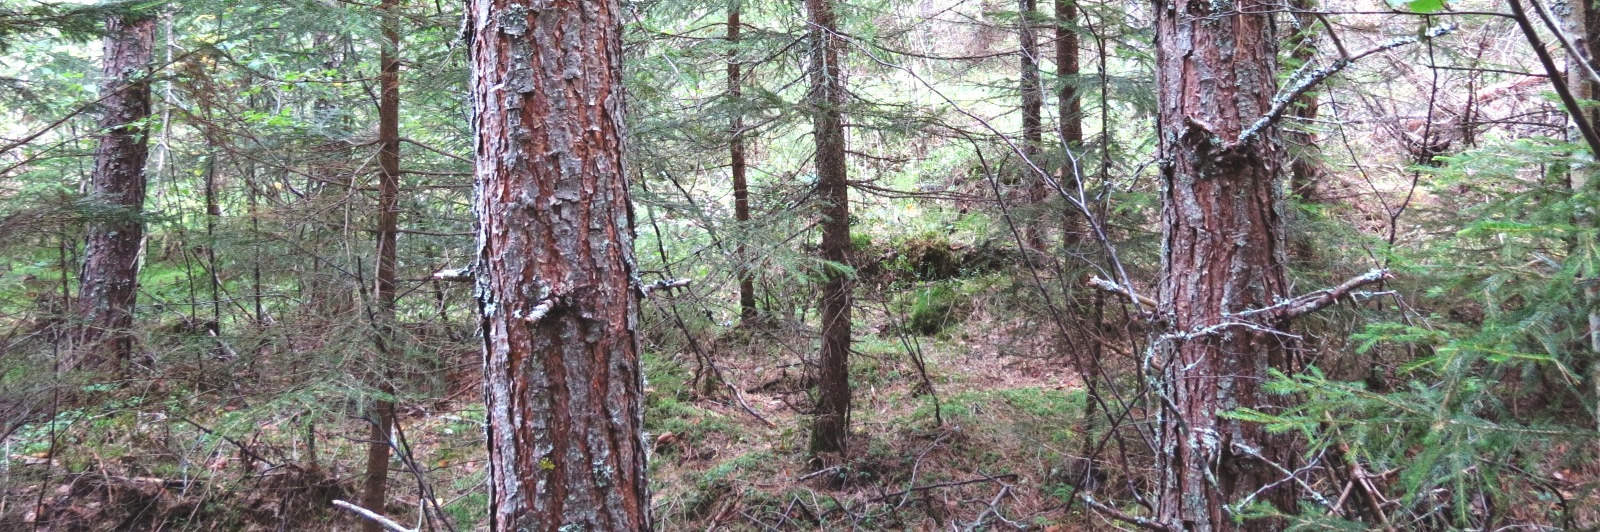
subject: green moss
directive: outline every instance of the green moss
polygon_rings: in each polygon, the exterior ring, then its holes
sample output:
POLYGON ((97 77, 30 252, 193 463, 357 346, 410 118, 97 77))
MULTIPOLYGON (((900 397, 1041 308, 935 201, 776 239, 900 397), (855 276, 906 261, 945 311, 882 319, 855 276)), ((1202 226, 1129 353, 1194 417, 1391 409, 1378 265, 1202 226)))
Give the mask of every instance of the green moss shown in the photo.
POLYGON ((948 283, 938 283, 918 291, 912 296, 907 314, 907 322, 906 326, 909 330, 922 335, 932 335, 937 334, 949 326, 961 322, 971 310, 966 297, 948 283))

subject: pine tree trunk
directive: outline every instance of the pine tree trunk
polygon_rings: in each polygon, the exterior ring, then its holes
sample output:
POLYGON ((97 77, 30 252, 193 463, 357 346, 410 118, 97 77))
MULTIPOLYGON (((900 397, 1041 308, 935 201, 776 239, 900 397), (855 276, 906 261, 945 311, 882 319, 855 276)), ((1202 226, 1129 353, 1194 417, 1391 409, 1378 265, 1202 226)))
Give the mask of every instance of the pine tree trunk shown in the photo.
MULTIPOLYGON (((1062 80, 1058 95, 1058 107, 1060 118, 1062 140, 1065 146, 1071 149, 1079 149, 1083 140, 1081 103, 1078 76, 1080 72, 1080 41, 1076 30, 1078 14, 1076 0, 1055 0, 1055 7, 1057 22, 1055 29, 1057 74, 1062 80)), ((1070 174, 1064 170, 1063 177, 1070 178, 1070 174)))
MULTIPOLYGON (((395 362, 394 333, 396 314, 398 207, 400 169, 399 94, 399 0, 382 0, 379 6, 383 38, 380 60, 378 125, 379 167, 375 289, 376 303, 375 330, 378 355, 383 358, 372 365, 376 368, 386 368, 395 362)), ((384 513, 387 500, 387 485, 395 407, 393 400, 379 399, 373 405, 362 505, 375 512, 384 513)), ((392 396, 395 390, 389 380, 390 372, 376 369, 377 389, 392 396)), ((382 532, 382 524, 368 519, 363 526, 365 532, 382 532)))
POLYGON ((152 57, 156 19, 143 14, 109 16, 103 41, 102 72, 105 86, 92 182, 91 201, 107 209, 95 216, 88 228, 80 282, 80 294, 75 304, 82 323, 66 368, 115 372, 122 370, 133 352, 133 314, 137 296, 138 257, 144 231, 141 215, 146 191, 145 165, 148 158, 148 127, 145 122, 151 113, 151 92, 147 69, 152 57))
MULTIPOLYGON (((1042 145, 1042 118, 1043 92, 1039 63, 1039 49, 1033 25, 1037 10, 1036 0, 1019 0, 1018 28, 1020 51, 1021 104, 1023 128, 1022 153, 1026 160, 1018 167, 1024 178, 1019 181, 1027 184, 1027 202, 1035 206, 1049 197, 1049 188, 1045 180, 1033 170, 1033 166, 1041 164, 1039 157, 1042 145)), ((1028 219, 1025 228, 1027 244, 1030 248, 1042 250, 1046 247, 1041 213, 1036 210, 1028 219)))
MULTIPOLYGON (((1296 196, 1300 202, 1311 204, 1320 202, 1318 185, 1321 179, 1321 165, 1316 156, 1317 147, 1313 135, 1306 131, 1296 130, 1285 133, 1286 140, 1297 149, 1290 164, 1290 192, 1296 196)), ((1317 22, 1311 11, 1315 8, 1315 0, 1292 0, 1291 5, 1295 10, 1293 15, 1301 28, 1292 35, 1289 41, 1291 51, 1290 56, 1296 63, 1303 64, 1312 60, 1316 53, 1316 32, 1312 29, 1317 22)), ((1307 91, 1296 98, 1292 108, 1292 116, 1304 125, 1315 121, 1319 112, 1319 99, 1316 91, 1307 91)), ((1316 247, 1307 231, 1302 230, 1292 237, 1289 251, 1294 261, 1302 263, 1316 259, 1316 247)))
MULTIPOLYGON (((1238 143, 1245 128, 1267 113, 1276 90, 1276 37, 1272 20, 1273 6, 1251 0, 1227 4, 1163 0, 1156 5, 1157 75, 1161 169, 1163 184, 1163 262, 1159 309, 1173 330, 1155 341, 1155 362, 1162 372, 1160 424, 1162 445, 1157 458, 1162 473, 1157 500, 1157 520, 1176 530, 1212 531, 1234 528, 1224 508, 1285 477, 1276 466, 1293 471, 1297 455, 1294 438, 1267 434, 1260 425, 1221 418, 1221 413, 1243 407, 1273 412, 1279 399, 1261 390, 1270 368, 1293 372, 1286 339, 1259 326, 1240 326, 1234 312, 1267 307, 1287 294, 1284 241, 1276 179, 1285 169, 1285 155, 1276 128, 1268 127, 1238 143)), ((1257 497, 1292 512, 1298 495, 1293 482, 1282 482, 1257 497)), ((1270 528, 1274 524, 1254 523, 1245 528, 1270 528)))
POLYGON ((475 270, 484 339, 491 529, 509 531, 605 530, 640 531, 649 529, 641 398, 643 386, 635 328, 638 316, 630 200, 622 162, 623 96, 620 35, 622 11, 616 0, 555 0, 538 8, 508 7, 491 0, 472 0, 468 5, 472 74, 470 84, 476 145, 476 201, 479 242, 475 270))
MULTIPOLYGON (((836 34, 836 20, 832 0, 806 0, 811 48, 809 103, 813 117, 816 152, 817 187, 822 221, 821 258, 830 263, 849 264, 851 251, 849 201, 842 110, 844 97, 839 60, 840 37, 836 34)), ((808 450, 814 458, 830 455, 842 456, 846 453, 852 392, 848 380, 853 282, 847 273, 829 265, 826 269, 820 304, 822 324, 822 347, 818 380, 817 407, 808 450)))
MULTIPOLYGON (((735 206, 735 218, 742 226, 750 221, 750 209, 747 176, 747 167, 742 110, 738 107, 742 94, 742 77, 737 48, 740 38, 741 1, 733 0, 728 13, 727 40, 730 44, 727 59, 728 94, 736 105, 729 124, 729 142, 730 160, 735 206)), ((754 277, 742 237, 736 251, 739 268, 739 298, 741 322, 747 326, 758 317, 754 289, 754 277)))

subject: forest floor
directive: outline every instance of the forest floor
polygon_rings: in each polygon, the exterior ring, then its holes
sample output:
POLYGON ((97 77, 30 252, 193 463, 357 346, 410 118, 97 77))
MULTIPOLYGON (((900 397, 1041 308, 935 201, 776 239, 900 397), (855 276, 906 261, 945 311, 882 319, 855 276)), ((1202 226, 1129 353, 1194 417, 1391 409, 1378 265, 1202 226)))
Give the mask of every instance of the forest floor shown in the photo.
MULTIPOLYGON (((651 463, 657 518, 661 530, 879 529, 966 530, 1052 527, 1069 521, 1065 501, 1071 487, 1067 480, 1083 440, 1076 432, 1083 417, 1084 392, 1062 357, 1050 356, 1052 334, 1039 333, 1046 324, 1011 322, 1000 314, 978 309, 940 335, 915 338, 884 327, 857 337, 851 375, 855 390, 849 458, 826 457, 815 465, 807 463, 804 372, 783 352, 773 352, 772 345, 809 345, 766 341, 718 343, 714 355, 724 376, 740 388, 743 402, 772 425, 747 412, 725 387, 684 402, 686 381, 657 378, 649 390, 656 457, 651 463), (933 393, 928 393, 912 353, 920 351, 933 393)), ((692 355, 683 354, 670 364, 693 367, 692 355)), ((868 324, 890 321, 879 312, 866 318, 868 324)))
MULTIPOLYGON (((915 315, 924 287, 860 303, 852 364, 854 402, 849 456, 808 463, 806 360, 815 359, 815 330, 700 325, 697 344, 645 352, 647 428, 653 454, 650 472, 657 530, 874 530, 1077 529, 1100 520, 1066 504, 1080 466, 1084 393, 1046 320, 1024 318, 1012 305, 1027 304, 1010 280, 991 275, 939 281, 959 288, 944 295, 956 305, 936 308, 936 333, 897 326, 915 315), (705 361, 712 360, 728 385, 716 385, 705 361)), ((84 407, 66 410, 49 422, 28 423, 4 440, 5 466, 0 472, 0 530, 349 530, 360 526, 355 517, 327 506, 332 499, 358 500, 366 448, 364 403, 349 398, 351 380, 288 357, 330 347, 301 345, 263 355, 253 374, 215 361, 190 367, 178 363, 119 387, 92 390, 84 407)), ((424 510, 439 530, 480 530, 487 505, 477 355, 471 335, 456 335, 433 354, 446 361, 414 396, 432 399, 402 401, 399 423, 400 449, 390 467, 390 503, 382 512, 425 530, 424 510)), ((682 331, 669 328, 645 333, 673 337, 682 345, 682 331)), ((173 360, 204 360, 174 348, 173 360)))

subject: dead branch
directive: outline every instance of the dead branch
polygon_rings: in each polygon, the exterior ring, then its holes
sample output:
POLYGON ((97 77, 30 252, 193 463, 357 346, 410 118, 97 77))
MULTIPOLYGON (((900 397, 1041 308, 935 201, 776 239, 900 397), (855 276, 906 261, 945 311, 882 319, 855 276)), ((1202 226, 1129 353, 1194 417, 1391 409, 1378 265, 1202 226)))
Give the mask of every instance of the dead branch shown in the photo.
POLYGON ((433 280, 462 282, 474 280, 474 275, 470 268, 459 268, 445 269, 434 272, 431 276, 433 280))
POLYGON ((1332 305, 1342 298, 1346 297, 1357 288, 1370 284, 1392 279, 1393 275, 1388 269, 1376 268, 1346 281, 1335 287, 1311 292, 1268 307, 1239 313, 1239 316, 1246 316, 1264 314, 1278 321, 1288 321, 1312 313, 1332 305))
POLYGON ((654 291, 667 289, 684 287, 690 285, 693 280, 686 278, 679 278, 677 279, 664 279, 651 283, 640 285, 640 291, 643 298, 648 298, 654 291))
POLYGON ((1102 279, 1097 276, 1093 276, 1088 282, 1088 286, 1123 296, 1130 299, 1140 306, 1149 310, 1153 310, 1157 307, 1157 303, 1154 299, 1135 293, 1129 288, 1115 282, 1108 280, 1102 279))
POLYGON ((1163 532, 1174 532, 1171 527, 1148 518, 1129 515, 1122 511, 1105 505, 1097 501, 1088 492, 1081 492, 1079 498, 1089 507, 1114 520, 1120 521, 1148 530, 1163 532))
POLYGON ((407 528, 388 518, 369 510, 345 501, 336 499, 331 502, 337 507, 345 509, 371 521, 378 523, 391 532, 417 532, 407 528))
MULTIPOLYGON (((954 487, 991 482, 1003 483, 1005 481, 1016 481, 1017 474, 1004 474, 995 476, 989 476, 961 481, 954 481, 917 486, 901 491, 881 495, 866 500, 857 505, 858 508, 870 504, 885 501, 913 493, 943 488, 954 487)), ((825 518, 832 513, 842 511, 854 517, 855 513, 846 505, 840 503, 833 509, 822 514, 819 518, 825 518)))

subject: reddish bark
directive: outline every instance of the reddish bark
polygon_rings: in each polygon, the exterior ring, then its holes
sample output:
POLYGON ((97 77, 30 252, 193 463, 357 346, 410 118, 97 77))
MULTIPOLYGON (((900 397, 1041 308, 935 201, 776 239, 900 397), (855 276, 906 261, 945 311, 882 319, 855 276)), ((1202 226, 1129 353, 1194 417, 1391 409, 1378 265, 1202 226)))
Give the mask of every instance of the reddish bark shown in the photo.
MULTIPOLYGON (((1271 368, 1293 372, 1285 337, 1270 332, 1276 322, 1245 324, 1236 313, 1270 306, 1286 295, 1285 246, 1276 177, 1283 174, 1286 157, 1277 128, 1269 126, 1250 138, 1239 139, 1246 127, 1267 113, 1276 92, 1276 36, 1272 21, 1274 6, 1252 0, 1231 3, 1162 1, 1156 5, 1157 81, 1164 204, 1162 212, 1164 255, 1159 310, 1173 329, 1156 341, 1156 361, 1162 372, 1161 442, 1158 462, 1163 475, 1157 497, 1157 520, 1174 529, 1203 531, 1233 528, 1224 508, 1285 477, 1278 467, 1294 470, 1297 454, 1293 437, 1267 434, 1260 425, 1222 418, 1219 414, 1243 407, 1272 412, 1280 399, 1261 390, 1271 368)), ((1292 512, 1298 493, 1295 482, 1284 482, 1256 496, 1292 512)))
POLYGON ((1055 0, 1056 20, 1057 24, 1055 29, 1057 74, 1062 80, 1058 95, 1058 103, 1063 143, 1069 148, 1075 149, 1081 146, 1083 138, 1082 125, 1082 112, 1077 77, 1080 72, 1079 38, 1075 28, 1078 19, 1076 0, 1055 0))
POLYGON ((498 0, 472 0, 468 5, 472 74, 470 83, 476 146, 478 236, 477 287, 484 336, 491 530, 647 530, 649 526, 641 398, 643 386, 635 331, 638 310, 630 203, 622 161, 623 104, 620 33, 622 12, 616 0, 553 0, 529 7, 498 0))
MULTIPOLYGON (((1290 166, 1290 190, 1301 202, 1310 204, 1319 203, 1318 187, 1321 176, 1321 165, 1316 156, 1317 149, 1314 136, 1303 129, 1285 132, 1286 141, 1295 149, 1290 166)), ((1316 39, 1312 27, 1317 23, 1311 12, 1315 7, 1315 0, 1292 0, 1291 7, 1295 9, 1294 16, 1301 29, 1293 34, 1289 42, 1291 51, 1290 56, 1295 62, 1303 64, 1312 60, 1316 52, 1316 39)), ((1319 112, 1319 98, 1315 91, 1306 91, 1295 98, 1292 116, 1303 126, 1310 124, 1316 120, 1319 112)), ((1313 260, 1316 254, 1315 244, 1303 230, 1291 240, 1290 255, 1297 261, 1303 262, 1313 260)))
MULTIPOLYGON (((750 209, 747 176, 747 166, 743 119, 739 108, 730 117, 729 132, 730 163, 735 204, 735 220, 742 224, 748 223, 750 219, 750 209)), ((741 15, 740 2, 735 0, 729 9, 727 24, 727 39, 730 45, 727 60, 727 72, 729 97, 738 105, 742 94, 742 81, 741 66, 737 57, 737 48, 740 38, 741 15)), ((736 251, 739 268, 739 295, 741 322, 747 325, 757 317, 756 301, 754 291, 754 281, 745 247, 742 238, 736 251)))
MULTIPOLYGON (((380 56, 378 127, 379 167, 375 289, 376 301, 376 339, 379 355, 385 357, 373 366, 382 368, 394 363, 392 345, 395 335, 391 334, 396 311, 398 208, 399 182, 400 175, 399 94, 399 0, 382 0, 379 6, 383 38, 383 46, 380 56)), ((390 438, 394 422, 395 404, 391 399, 374 400, 362 504, 370 510, 382 513, 387 501, 388 468, 391 452, 390 438)), ((380 372, 379 390, 392 395, 395 390, 387 380, 387 372, 380 372)), ((364 524, 364 532, 382 532, 382 524, 368 519, 364 524)))
MULTIPOLYGON (((1049 197, 1049 187, 1043 176, 1037 175, 1033 170, 1034 166, 1040 164, 1039 157, 1042 145, 1042 118, 1043 92, 1039 62, 1039 49, 1033 25, 1037 10, 1036 0, 1018 0, 1019 6, 1018 29, 1020 49, 1021 106, 1023 129, 1022 155, 1029 161, 1019 165, 1023 180, 1026 185, 1028 203, 1040 203, 1049 197)), ((1027 246, 1036 249, 1046 248, 1041 214, 1037 212, 1030 217, 1024 229, 1027 246)))
POLYGON ((142 14, 109 16, 103 41, 102 73, 105 80, 99 141, 95 154, 91 200, 109 209, 89 223, 80 282, 80 293, 76 303, 81 322, 72 356, 65 365, 69 369, 119 371, 131 356, 134 342, 131 330, 137 294, 138 257, 144 231, 141 215, 145 197, 149 126, 145 123, 151 113, 151 95, 147 68, 151 60, 154 41, 155 18, 142 14))
MULTIPOLYGON (((1076 28, 1078 16, 1076 0, 1055 0, 1056 36, 1055 50, 1057 74, 1061 79, 1057 98, 1062 144, 1065 149, 1076 150, 1082 148, 1083 138, 1081 101, 1078 76, 1080 72, 1080 42, 1076 28)), ((1069 249, 1074 249, 1083 241, 1084 232, 1082 220, 1076 218, 1083 214, 1070 212, 1063 233, 1063 244, 1069 249)), ((1075 193, 1079 184, 1073 172, 1071 161, 1065 157, 1056 175, 1062 187, 1070 194, 1075 193)))
MULTIPOLYGON (((842 111, 845 100, 839 61, 840 36, 836 33, 836 17, 831 0, 806 0, 811 47, 809 104, 812 112, 816 145, 817 192, 821 202, 822 234, 819 257, 831 264, 849 265, 851 251, 849 199, 842 111)), ((826 267, 820 303, 822 326, 822 349, 819 364, 817 407, 808 450, 814 458, 829 454, 839 456, 846 454, 852 391, 848 379, 853 281, 848 274, 830 265, 826 267)))

